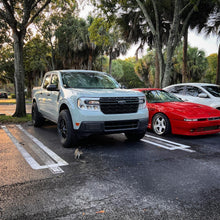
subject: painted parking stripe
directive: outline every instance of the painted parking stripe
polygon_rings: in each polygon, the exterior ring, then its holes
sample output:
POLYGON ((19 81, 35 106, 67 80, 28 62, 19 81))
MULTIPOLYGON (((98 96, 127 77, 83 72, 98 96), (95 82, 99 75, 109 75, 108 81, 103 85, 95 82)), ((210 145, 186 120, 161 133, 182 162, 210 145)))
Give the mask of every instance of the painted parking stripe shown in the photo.
POLYGON ((187 145, 186 145, 171 141, 157 137, 149 135, 146 135, 144 136, 148 139, 144 139, 146 138, 141 139, 141 141, 154 145, 158 147, 163 148, 169 150, 180 150, 192 153, 192 152, 196 152, 194 150, 188 149, 192 147, 187 145))
POLYGON ((21 125, 15 125, 22 131, 34 142, 44 151, 52 158, 56 161, 58 166, 64 166, 69 164, 61 158, 47 147, 40 141, 29 133, 24 129, 23 128, 21 125))
POLYGON ((32 157, 22 146, 17 140, 11 133, 7 128, 6 126, 1 126, 4 131, 5 131, 8 136, 12 141, 20 152, 26 161, 31 167, 31 168, 37 170, 38 168, 39 170, 41 166, 35 161, 32 157))
POLYGON ((45 165, 40 165, 25 149, 13 135, 8 129, 6 126, 1 126, 2 128, 6 133, 15 145, 22 155, 26 161, 31 167, 31 168, 35 170, 44 169, 48 169, 54 174, 62 173, 64 172, 60 167, 60 166, 64 166, 69 164, 61 158, 48 148, 41 142, 30 134, 19 125, 17 125, 17 129, 18 128, 35 143, 38 147, 42 149, 45 155, 45 153, 49 156, 43 155, 43 154, 39 155, 39 152, 35 151, 35 152, 41 159, 45 165))

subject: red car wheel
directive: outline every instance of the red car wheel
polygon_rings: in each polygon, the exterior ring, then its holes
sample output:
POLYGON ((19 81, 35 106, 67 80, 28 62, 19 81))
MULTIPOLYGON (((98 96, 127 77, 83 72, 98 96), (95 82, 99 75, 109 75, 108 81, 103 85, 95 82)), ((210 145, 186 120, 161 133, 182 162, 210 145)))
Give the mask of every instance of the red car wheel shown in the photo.
POLYGON ((171 127, 170 122, 167 116, 161 113, 156 114, 153 118, 152 123, 152 128, 155 134, 156 133, 158 135, 163 135, 167 134, 171 132, 171 127))

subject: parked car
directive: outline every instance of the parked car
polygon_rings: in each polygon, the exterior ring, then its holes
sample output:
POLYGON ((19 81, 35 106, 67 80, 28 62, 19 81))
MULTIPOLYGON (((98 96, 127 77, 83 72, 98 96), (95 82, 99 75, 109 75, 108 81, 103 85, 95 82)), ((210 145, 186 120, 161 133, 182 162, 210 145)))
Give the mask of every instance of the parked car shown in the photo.
POLYGON ((212 134, 220 132, 220 111, 208 106, 200 104, 195 103, 185 102, 170 93, 160 89, 155 89, 144 88, 140 89, 134 89, 142 92, 146 95, 147 105, 149 112, 149 119, 148 128, 153 130, 156 134, 160 135, 164 135, 169 133, 192 136, 201 135, 212 134))
POLYGON ((185 101, 193 102, 210 106, 220 110, 220 87, 219 85, 204 83, 180 83, 182 84, 177 84, 173 85, 163 88, 165 90, 176 95, 178 97, 185 101))
POLYGON ((0 90, 0 98, 8 98, 8 95, 6 91, 0 90))

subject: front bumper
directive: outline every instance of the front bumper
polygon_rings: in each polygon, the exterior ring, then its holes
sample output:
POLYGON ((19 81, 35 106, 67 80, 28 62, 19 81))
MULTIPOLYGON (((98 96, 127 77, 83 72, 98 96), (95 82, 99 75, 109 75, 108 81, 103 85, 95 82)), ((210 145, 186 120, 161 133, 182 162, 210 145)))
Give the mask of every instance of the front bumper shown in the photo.
POLYGON ((175 134, 186 135, 190 136, 205 135, 219 133, 220 131, 220 120, 215 120, 217 121, 210 121, 192 122, 180 122, 179 120, 177 124, 175 121, 175 125, 171 123, 172 129, 172 133, 175 134))
POLYGON ((133 120, 127 120, 107 121, 83 121, 77 131, 77 133, 83 136, 87 136, 93 134, 104 134, 121 133, 129 131, 134 131, 132 132, 140 133, 146 131, 148 123, 148 119, 144 118, 143 119, 133 120))

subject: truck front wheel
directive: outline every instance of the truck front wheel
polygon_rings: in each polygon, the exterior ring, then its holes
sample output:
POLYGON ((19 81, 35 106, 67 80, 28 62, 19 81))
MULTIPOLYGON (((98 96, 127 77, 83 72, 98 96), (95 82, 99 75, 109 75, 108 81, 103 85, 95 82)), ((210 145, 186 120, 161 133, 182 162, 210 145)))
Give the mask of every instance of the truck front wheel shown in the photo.
POLYGON ((128 140, 135 141, 137 141, 141 139, 145 136, 146 130, 145 130, 141 132, 136 133, 138 132, 125 132, 125 136, 126 136, 128 140))
POLYGON ((59 115, 57 129, 58 127, 58 133, 60 140, 60 141, 63 146, 63 147, 68 148, 76 144, 77 142, 77 137, 73 128, 72 120, 71 117, 70 112, 66 109, 64 110, 62 110, 59 115))

